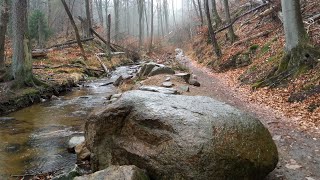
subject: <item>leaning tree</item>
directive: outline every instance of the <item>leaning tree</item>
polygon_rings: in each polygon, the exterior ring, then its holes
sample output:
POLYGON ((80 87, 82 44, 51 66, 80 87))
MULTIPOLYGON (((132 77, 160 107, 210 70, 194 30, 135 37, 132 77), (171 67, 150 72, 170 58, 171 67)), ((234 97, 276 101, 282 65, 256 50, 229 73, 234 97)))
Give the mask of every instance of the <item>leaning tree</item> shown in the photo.
POLYGON ((285 81, 289 78, 296 77, 300 74, 314 67, 318 62, 318 57, 320 57, 320 53, 311 43, 307 33, 304 27, 303 21, 300 9, 300 0, 281 0, 285 38, 286 43, 285 46, 285 55, 281 60, 278 66, 265 78, 254 85, 254 87, 271 86, 271 87, 276 86, 285 81))

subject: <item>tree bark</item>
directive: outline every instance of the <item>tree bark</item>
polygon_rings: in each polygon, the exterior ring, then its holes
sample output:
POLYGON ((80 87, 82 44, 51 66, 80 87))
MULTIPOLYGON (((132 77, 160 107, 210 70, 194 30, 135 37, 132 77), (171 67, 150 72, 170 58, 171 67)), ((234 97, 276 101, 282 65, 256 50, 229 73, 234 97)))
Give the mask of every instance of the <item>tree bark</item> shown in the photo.
POLYGON ((12 16, 13 22, 13 47, 12 70, 12 75, 18 87, 26 85, 33 85, 32 62, 30 44, 26 30, 28 26, 27 17, 27 0, 13 0, 13 12, 12 16))
POLYGON ((92 23, 91 19, 90 6, 89 0, 85 0, 86 17, 87 18, 86 20, 87 24, 86 27, 87 25, 86 30, 86 35, 87 37, 91 37, 92 35, 91 30, 90 32, 90 28, 92 28, 92 23))
POLYGON ((111 14, 109 14, 107 18, 108 19, 107 24, 107 44, 106 42, 107 50, 107 56, 109 57, 107 57, 110 61, 111 59, 111 42, 110 44, 111 40, 111 14))
POLYGON ((139 45, 140 49, 142 47, 143 39, 143 27, 142 25, 143 21, 142 23, 143 19, 143 0, 138 0, 138 6, 139 22, 139 45))
POLYGON ((219 26, 220 25, 222 21, 218 13, 216 6, 216 0, 212 0, 212 12, 214 20, 216 24, 216 26, 219 26))
POLYGON ((300 10, 300 4, 299 0, 289 0, 291 1, 285 0, 281 1, 282 5, 282 9, 283 15, 285 36, 286 42, 286 51, 289 52, 294 48, 298 46, 298 44, 302 42, 307 41, 308 37, 308 36, 304 28, 304 26, 300 10))
MULTIPOLYGON (((229 8, 228 0, 223 0, 224 7, 226 19, 226 22, 229 24, 231 24, 231 19, 230 15, 229 8)), ((231 42, 232 43, 234 43, 235 42, 237 37, 236 36, 233 29, 233 28, 232 24, 230 27, 229 25, 228 31, 228 35, 231 42)))
POLYGON ((66 0, 61 0, 62 3, 66 12, 73 27, 76 35, 76 39, 82 55, 85 61, 86 60, 87 60, 83 46, 81 42, 81 40, 78 29, 76 25, 72 15, 65 1, 66 0))
POLYGON ((113 0, 114 4, 114 10, 115 26, 115 42, 118 42, 119 40, 119 20, 120 22, 119 15, 119 2, 120 4, 119 0, 113 0))
POLYGON ((0 11, 1 11, 0 26, 0 61, 0 70, 4 68, 5 64, 5 38, 7 30, 7 26, 9 21, 9 5, 8 1, 10 0, 3 0, 2 5, 0 11))
POLYGON ((150 5, 151 13, 151 28, 150 37, 149 52, 151 52, 153 43, 153 35, 154 31, 153 33, 154 29, 154 19, 153 4, 153 0, 151 0, 151 7, 150 5))
POLYGON ((196 5, 195 0, 192 0, 192 3, 194 7, 194 9, 198 18, 200 19, 200 16, 196 5))
POLYGON ((211 44, 212 42, 214 52, 218 58, 220 58, 222 54, 219 46, 217 42, 217 40, 215 36, 215 33, 213 29, 210 15, 209 4, 208 0, 205 0, 205 10, 207 18, 208 24, 209 35, 211 40, 211 44))
POLYGON ((201 1, 199 0, 198 0, 198 4, 199 12, 200 16, 201 26, 203 26, 203 17, 201 5, 201 1))

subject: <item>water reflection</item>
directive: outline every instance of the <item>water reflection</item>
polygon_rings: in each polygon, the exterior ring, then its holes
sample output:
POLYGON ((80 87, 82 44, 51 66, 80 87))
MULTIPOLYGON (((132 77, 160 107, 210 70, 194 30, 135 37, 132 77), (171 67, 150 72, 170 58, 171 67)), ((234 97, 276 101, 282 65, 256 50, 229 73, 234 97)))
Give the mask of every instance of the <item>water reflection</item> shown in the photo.
POLYGON ((28 173, 34 173, 45 172, 73 166, 76 159, 75 155, 67 153, 66 148, 67 142, 70 137, 82 133, 83 129, 84 120, 92 108, 103 105, 106 96, 115 92, 114 86, 101 86, 109 79, 101 79, 101 80, 89 83, 84 87, 75 90, 67 95, 56 100, 35 105, 8 115, 15 118, 15 120, 0 122, 0 179, 7 179, 11 174, 18 175, 28 173))

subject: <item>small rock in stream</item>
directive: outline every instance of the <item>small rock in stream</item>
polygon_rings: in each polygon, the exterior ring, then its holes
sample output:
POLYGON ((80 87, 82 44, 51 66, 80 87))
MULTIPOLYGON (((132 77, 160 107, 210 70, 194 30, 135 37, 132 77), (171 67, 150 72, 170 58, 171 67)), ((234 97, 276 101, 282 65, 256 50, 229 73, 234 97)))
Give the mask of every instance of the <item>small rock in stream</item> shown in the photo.
POLYGON ((163 82, 162 86, 168 88, 174 87, 173 86, 174 84, 173 83, 169 81, 170 82, 163 82))
POLYGON ((68 143, 68 152, 73 153, 75 153, 75 147, 80 144, 84 142, 85 141, 85 137, 83 136, 75 136, 71 138, 68 143))
POLYGON ((190 91, 189 86, 179 86, 181 87, 177 88, 183 92, 189 92, 190 91))

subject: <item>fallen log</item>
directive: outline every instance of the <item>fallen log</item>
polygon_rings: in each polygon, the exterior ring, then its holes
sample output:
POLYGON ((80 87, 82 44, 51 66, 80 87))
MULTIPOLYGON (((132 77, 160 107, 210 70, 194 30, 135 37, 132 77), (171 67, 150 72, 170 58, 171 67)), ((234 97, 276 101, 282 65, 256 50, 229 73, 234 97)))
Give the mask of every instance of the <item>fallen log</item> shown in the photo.
MULTIPOLYGON (((48 49, 53 48, 59 47, 62 46, 66 46, 74 44, 78 43, 77 42, 76 40, 70 40, 72 41, 68 41, 64 43, 54 45, 48 48, 48 49)), ((79 41, 83 42, 90 41, 94 39, 94 37, 90 37, 88 38, 82 39, 79 41)))
POLYGON ((65 67, 70 68, 85 68, 84 66, 72 64, 65 64, 56 66, 40 65, 35 65, 34 64, 33 69, 56 69, 65 67))
POLYGON ((32 51, 32 58, 43 58, 47 57, 48 51, 45 49, 35 49, 33 50, 32 51))
POLYGON ((101 66, 105 72, 106 73, 108 74, 109 72, 107 68, 98 55, 96 53, 96 57, 99 62, 100 62, 101 66))
MULTIPOLYGON (((95 35, 104 43, 107 45, 108 44, 106 40, 95 31, 94 29, 90 28, 90 31, 95 35)), ((111 51, 116 52, 117 50, 115 47, 114 48, 112 44, 110 44, 111 51)))
POLYGON ((247 42, 260 37, 268 35, 271 31, 264 31, 266 32, 261 32, 255 35, 244 39, 236 42, 232 45, 235 46, 236 46, 245 42, 247 42))

